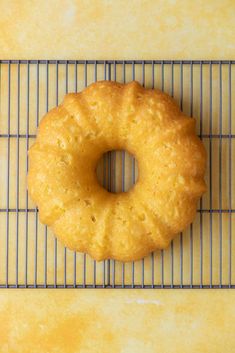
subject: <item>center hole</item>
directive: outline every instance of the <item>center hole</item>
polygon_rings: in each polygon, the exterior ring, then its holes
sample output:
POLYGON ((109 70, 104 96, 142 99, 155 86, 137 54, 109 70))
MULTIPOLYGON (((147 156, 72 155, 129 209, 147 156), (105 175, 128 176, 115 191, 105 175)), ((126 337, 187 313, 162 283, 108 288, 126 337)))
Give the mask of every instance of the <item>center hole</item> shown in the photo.
POLYGON ((126 192, 130 190, 136 182, 138 178, 138 163, 134 156, 124 150, 113 150, 105 153, 98 162, 96 171, 97 177, 99 184, 103 187, 108 191, 114 193, 126 192))

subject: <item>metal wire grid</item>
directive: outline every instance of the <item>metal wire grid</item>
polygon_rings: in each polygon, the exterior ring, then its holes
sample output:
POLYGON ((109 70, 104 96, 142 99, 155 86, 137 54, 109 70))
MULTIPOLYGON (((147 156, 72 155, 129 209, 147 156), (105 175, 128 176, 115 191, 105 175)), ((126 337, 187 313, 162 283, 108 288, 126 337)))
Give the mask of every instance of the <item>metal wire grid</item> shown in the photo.
MULTIPOLYGON (((169 288, 235 288, 234 267, 234 242, 233 238, 235 205, 234 194, 234 110, 232 105, 235 79, 234 70, 235 61, 100 61, 48 60, 0 60, 0 104, 1 112, 0 139, 2 150, 0 149, 2 185, 1 195, 0 222, 0 287, 5 288, 169 288), (198 119, 199 135, 206 145, 208 152, 208 192, 205 200, 200 201, 196 226, 191 225, 187 235, 181 235, 172 242, 168 250, 156 252, 147 258, 137 262, 125 264, 110 260, 99 263, 90 259, 86 254, 73 253, 60 245, 48 232, 47 227, 42 228, 38 221, 38 210, 31 205, 25 183, 22 179, 22 170, 26 174, 28 170, 27 150, 35 138, 35 130, 39 123, 40 117, 54 105, 58 105, 64 94, 70 91, 79 91, 90 83, 100 79, 115 80, 126 82, 136 79, 148 87, 157 87, 168 92, 177 99, 182 110, 198 119), (213 95, 215 89, 218 94, 216 100, 213 95), (217 161, 216 171, 214 160, 216 154, 217 161), (218 118, 215 125, 215 116, 216 110, 218 118), (25 201, 21 201, 23 193, 25 201), (11 166, 14 159, 15 167, 11 166), (50 74, 53 68, 53 78, 50 74)), ((103 159, 103 184, 109 191, 126 191, 126 170, 131 171, 132 185, 135 181, 137 168, 135 160, 129 158, 126 152, 108 152, 103 159), (116 183, 117 156, 121 154, 121 185, 118 190, 116 183), (126 166, 127 156, 131 162, 126 166)))

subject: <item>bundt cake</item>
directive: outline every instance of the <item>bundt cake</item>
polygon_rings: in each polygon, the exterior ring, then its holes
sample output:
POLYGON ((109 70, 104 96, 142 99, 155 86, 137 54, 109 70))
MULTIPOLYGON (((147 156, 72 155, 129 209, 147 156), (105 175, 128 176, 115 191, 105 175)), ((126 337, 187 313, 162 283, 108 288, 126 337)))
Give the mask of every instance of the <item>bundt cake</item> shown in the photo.
POLYGON ((195 119, 185 116, 171 97, 158 90, 146 89, 136 82, 122 84, 110 81, 101 81, 92 84, 81 92, 66 95, 62 104, 48 112, 40 123, 36 141, 29 151, 30 168, 28 175, 28 189, 32 199, 37 204, 41 222, 51 227, 54 233, 63 244, 70 249, 90 254, 95 260, 112 259, 127 261, 136 260, 142 258, 154 250, 166 248, 175 235, 180 232, 192 222, 196 212, 197 201, 206 190, 204 179, 206 156, 204 146, 195 133, 195 119), (137 182, 129 192, 110 193, 101 186, 97 180, 96 172, 97 162, 106 151, 123 149, 129 151, 138 160, 139 174, 137 182))

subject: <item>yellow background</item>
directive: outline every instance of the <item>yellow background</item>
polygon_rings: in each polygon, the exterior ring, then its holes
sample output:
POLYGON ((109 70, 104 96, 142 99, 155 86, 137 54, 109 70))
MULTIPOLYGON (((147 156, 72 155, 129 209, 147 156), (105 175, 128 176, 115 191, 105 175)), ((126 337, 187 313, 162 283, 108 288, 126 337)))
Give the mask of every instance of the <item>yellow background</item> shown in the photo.
MULTIPOLYGON (((0 295, 0 352, 118 352, 123 353, 148 352, 182 352, 235 352, 235 338, 234 334, 235 322, 235 292, 224 290, 203 291, 177 290, 144 290, 114 290, 1 290, 0 295)), ((235 59, 235 1, 229 1, 114 1, 11 1, 7 2, 0 0, 0 37, 1 59, 15 58, 108 59, 227 59, 235 59)))

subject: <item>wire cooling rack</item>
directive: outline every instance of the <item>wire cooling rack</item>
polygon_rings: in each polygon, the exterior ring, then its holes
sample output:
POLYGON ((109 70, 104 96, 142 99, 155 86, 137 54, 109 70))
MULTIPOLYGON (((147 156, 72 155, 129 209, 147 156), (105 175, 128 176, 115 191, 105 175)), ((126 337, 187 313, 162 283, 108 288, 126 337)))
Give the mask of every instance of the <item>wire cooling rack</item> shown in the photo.
MULTIPOLYGON (((235 61, 125 61, 37 60, 0 60, 0 180, 1 184, 0 197, 0 288, 173 288, 235 288, 235 138, 235 61), (197 217, 192 225, 175 239, 167 250, 155 252, 143 260, 126 264, 110 260, 99 262, 94 261, 87 255, 76 253, 64 248, 38 220, 38 211, 28 197, 26 185, 26 176, 28 169, 27 150, 35 139, 36 129, 42 116, 54 106, 59 104, 67 92, 77 92, 92 82, 103 79, 124 82, 137 80, 146 87, 159 88, 174 97, 183 111, 197 119, 197 132, 207 148, 208 162, 206 179, 208 191, 198 205, 197 217)), ((136 162, 126 151, 110 152, 104 156, 100 174, 104 187, 111 191, 125 191, 134 183, 138 171, 136 162)))

